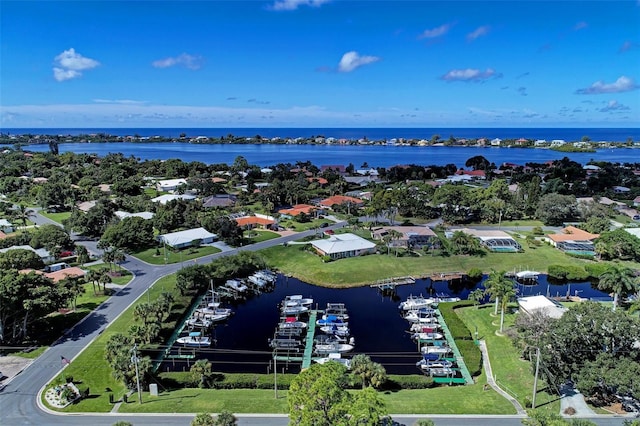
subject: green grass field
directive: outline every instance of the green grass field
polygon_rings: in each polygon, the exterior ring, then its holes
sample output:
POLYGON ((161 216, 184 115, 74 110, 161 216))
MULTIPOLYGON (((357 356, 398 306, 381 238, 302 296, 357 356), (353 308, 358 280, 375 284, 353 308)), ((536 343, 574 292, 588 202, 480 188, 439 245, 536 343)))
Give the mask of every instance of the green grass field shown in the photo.
POLYGON ((280 237, 280 235, 274 232, 265 230, 255 229, 245 233, 245 239, 248 244, 252 244, 273 239, 280 237))
POLYGON ((451 272, 455 271, 466 272, 473 268, 479 268, 485 272, 489 272, 493 269, 510 271, 528 269, 546 272, 549 264, 582 265, 587 261, 566 256, 549 245, 542 245, 537 248, 528 248, 523 240, 515 238, 526 247, 524 253, 488 253, 483 256, 432 256, 428 254, 412 257, 395 257, 393 249, 390 254, 378 254, 342 259, 324 264, 319 256, 303 250, 303 246, 299 245, 277 246, 261 251, 269 265, 308 283, 333 287, 348 287, 372 283, 384 278, 406 276, 420 277, 435 272, 451 272))
POLYGON ((62 221, 70 217, 71 216, 71 212, 49 213, 42 209, 39 213, 43 216, 60 224, 62 224, 62 221))
POLYGON ((159 251, 160 255, 156 255, 156 248, 151 248, 130 254, 131 255, 147 263, 158 265, 179 263, 199 258, 208 255, 220 252, 220 249, 210 246, 202 246, 193 250, 188 248, 174 252, 168 249, 166 251, 161 247, 159 251), (165 260, 165 253, 166 255, 166 263, 165 260))

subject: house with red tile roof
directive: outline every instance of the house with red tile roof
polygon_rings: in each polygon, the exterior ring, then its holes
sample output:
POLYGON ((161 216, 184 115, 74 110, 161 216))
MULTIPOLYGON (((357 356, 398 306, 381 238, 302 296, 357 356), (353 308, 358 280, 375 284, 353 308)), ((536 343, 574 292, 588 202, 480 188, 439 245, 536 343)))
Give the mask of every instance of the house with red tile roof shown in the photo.
POLYGON ((234 219, 240 228, 246 229, 261 228, 266 229, 270 227, 276 223, 275 219, 269 216, 256 214, 255 216, 246 216, 234 219))
POLYGON ((280 214, 295 217, 301 214, 312 215, 318 210, 318 207, 306 204, 297 204, 288 209, 282 209, 278 211, 280 214))
POLYGON ((594 240, 598 238, 600 234, 593 234, 573 226, 569 226, 562 229, 560 233, 550 234, 546 234, 546 239, 555 247, 563 251, 575 253, 589 252, 590 253, 594 252, 594 240))
POLYGON ((350 203, 356 206, 356 207, 360 207, 364 204, 363 200, 358 198, 340 195, 336 195, 322 200, 318 203, 321 207, 330 208, 335 205, 341 205, 350 203))

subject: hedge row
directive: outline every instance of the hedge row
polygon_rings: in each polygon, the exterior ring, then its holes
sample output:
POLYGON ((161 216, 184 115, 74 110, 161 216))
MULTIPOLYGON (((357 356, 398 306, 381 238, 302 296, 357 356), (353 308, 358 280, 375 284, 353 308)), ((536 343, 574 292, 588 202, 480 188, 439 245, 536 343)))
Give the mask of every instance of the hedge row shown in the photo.
POLYGON ((455 341, 458 348, 471 375, 476 376, 481 373, 482 363, 482 356, 480 350, 473 340, 471 332, 457 314, 454 309, 473 306, 473 301, 459 301, 461 302, 443 303, 439 304, 439 309, 451 334, 455 341))

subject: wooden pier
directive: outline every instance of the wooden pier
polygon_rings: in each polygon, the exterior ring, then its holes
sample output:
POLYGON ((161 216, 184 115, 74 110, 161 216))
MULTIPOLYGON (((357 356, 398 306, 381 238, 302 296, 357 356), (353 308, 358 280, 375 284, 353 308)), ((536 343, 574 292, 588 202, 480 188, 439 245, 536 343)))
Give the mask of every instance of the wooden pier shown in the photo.
POLYGON ((396 277, 379 280, 375 284, 371 284, 370 287, 374 288, 378 288, 378 289, 383 291, 394 290, 396 286, 400 285, 415 284, 416 279, 411 276, 407 276, 403 277, 396 277))
POLYGON ((305 339, 305 348, 303 356, 302 365, 301 369, 303 370, 309 368, 311 364, 311 358, 313 351, 315 333, 317 313, 319 313, 315 310, 311 310, 309 313, 309 317, 307 329, 307 333, 305 339))
POLYGON ((429 278, 432 282, 443 281, 448 281, 461 280, 465 278, 466 274, 462 272, 443 272, 439 273, 432 273, 422 278, 429 278))

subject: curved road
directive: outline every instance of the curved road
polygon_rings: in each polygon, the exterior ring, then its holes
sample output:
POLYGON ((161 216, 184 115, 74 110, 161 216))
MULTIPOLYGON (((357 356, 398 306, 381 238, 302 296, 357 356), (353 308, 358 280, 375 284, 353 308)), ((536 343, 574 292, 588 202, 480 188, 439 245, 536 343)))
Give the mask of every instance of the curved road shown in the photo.
MULTIPOLYGON (((134 278, 129 284, 107 300, 59 339, 29 366, 11 380, 0 393, 0 425, 90 425, 94 426, 111 425, 119 420, 126 420, 136 425, 189 425, 193 415, 185 414, 174 415, 168 414, 137 415, 111 414, 60 414, 42 409, 38 402, 39 391, 62 370, 61 358, 73 359, 101 333, 114 320, 160 278, 175 272, 181 268, 181 264, 160 265, 151 265, 127 255, 124 266, 134 274, 134 278)), ((521 425, 521 418, 517 416, 428 416, 437 420, 438 425, 461 425, 486 426, 521 425)), ((203 263, 207 263, 216 258, 233 254, 243 250, 255 251, 314 234, 314 230, 266 241, 249 246, 209 255, 199 259, 203 263)), ((272 426, 289 424, 286 415, 258 415, 238 415, 239 425, 259 425, 272 426)), ((394 420, 400 424, 412 425, 417 419, 427 416, 394 416, 394 420)), ((622 418, 600 417, 594 420, 601 425, 621 425, 622 418)), ((94 241, 81 241, 91 252, 99 252, 94 241)), ((55 223, 40 215, 33 219, 36 224, 55 223)), ((329 226, 328 230, 344 227, 345 221, 329 226)))

